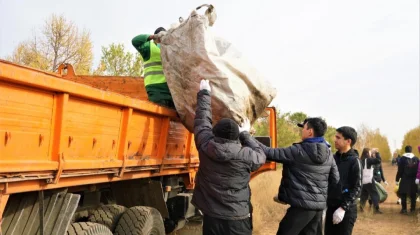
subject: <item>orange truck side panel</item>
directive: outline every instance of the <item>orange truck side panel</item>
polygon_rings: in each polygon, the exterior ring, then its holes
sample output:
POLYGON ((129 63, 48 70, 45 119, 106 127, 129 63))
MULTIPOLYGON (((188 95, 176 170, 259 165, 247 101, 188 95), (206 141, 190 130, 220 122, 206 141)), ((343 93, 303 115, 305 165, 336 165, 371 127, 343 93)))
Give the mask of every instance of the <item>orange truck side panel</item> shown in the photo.
MULTIPOLYGON (((108 80, 104 77, 86 76, 77 77, 71 70, 67 75, 52 74, 21 66, 0 60, 0 195, 22 192, 109 182, 146 177, 176 174, 189 174, 189 187, 193 186, 199 160, 193 137, 178 120, 175 111, 147 102, 142 79, 126 77, 120 79, 113 77, 108 80), (120 80, 130 81, 131 86, 124 86, 120 80)), ((262 170, 275 169, 275 164, 266 164, 262 170)), ((275 109, 269 110, 272 114, 274 110, 274 122, 270 122, 270 128, 275 128, 275 109)), ((270 131, 275 145, 275 129, 270 131)))

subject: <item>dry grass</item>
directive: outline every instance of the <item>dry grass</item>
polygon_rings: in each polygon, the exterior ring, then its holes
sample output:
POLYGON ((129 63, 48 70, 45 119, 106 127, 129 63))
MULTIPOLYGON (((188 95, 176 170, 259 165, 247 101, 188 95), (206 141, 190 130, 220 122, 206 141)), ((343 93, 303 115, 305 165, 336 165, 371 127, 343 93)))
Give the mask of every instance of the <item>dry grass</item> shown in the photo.
POLYGON ((258 176, 252 180, 250 184, 252 192, 252 201, 254 209, 253 218, 254 230, 254 234, 275 234, 278 228, 278 224, 285 214, 288 206, 277 203, 273 201, 273 197, 278 194, 278 188, 280 184, 281 174, 282 170, 278 169, 277 171, 264 173, 258 176))
MULTIPOLYGON (((354 235, 420 235, 420 214, 409 216, 400 215, 399 213, 401 206, 396 204, 397 197, 393 191, 395 185, 392 181, 396 173, 396 167, 393 167, 388 164, 384 164, 384 171, 386 178, 390 181, 390 185, 386 188, 388 192, 388 198, 384 203, 379 204, 384 214, 377 215, 366 209, 364 213, 358 213, 358 217, 353 232, 354 235)), ((273 201, 273 197, 277 194, 281 177, 282 169, 278 169, 277 171, 264 173, 258 176, 250 182, 252 193, 252 202, 254 206, 253 223, 254 221, 254 235, 271 235, 277 233, 278 225, 285 213, 288 206, 277 203, 273 201)), ((201 234, 199 230, 195 231, 197 229, 186 228, 185 231, 176 233, 180 235, 188 235, 201 234)), ((418 209, 420 205, 416 205, 418 209)), ((200 225, 195 226, 200 228, 200 225)))
MULTIPOLYGON (((416 235, 420 234, 420 214, 408 216, 400 215, 401 206, 396 204, 397 197, 393 190, 395 186, 393 182, 396 172, 396 167, 392 167, 389 163, 383 164, 385 176, 389 181, 390 185, 386 188, 388 192, 388 198, 385 202, 380 204, 381 210, 385 213, 381 215, 374 214, 366 208, 364 213, 358 213, 358 217, 353 231, 353 235, 416 235)), ((272 199, 277 193, 280 182, 282 169, 279 169, 275 172, 269 172, 261 174, 251 181, 252 196, 252 200, 254 207, 254 234, 258 235, 275 234, 278 228, 278 224, 284 215, 288 206, 276 203, 272 199)), ((419 203, 417 207, 420 213, 419 203)))

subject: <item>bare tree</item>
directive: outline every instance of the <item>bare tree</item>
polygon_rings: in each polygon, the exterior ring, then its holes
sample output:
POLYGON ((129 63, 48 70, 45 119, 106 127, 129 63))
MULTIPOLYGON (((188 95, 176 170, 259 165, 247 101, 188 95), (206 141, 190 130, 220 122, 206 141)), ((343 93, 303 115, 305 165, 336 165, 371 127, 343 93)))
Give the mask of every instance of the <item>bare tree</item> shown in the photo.
POLYGON ((90 73, 92 65, 93 58, 92 43, 90 39, 90 34, 88 31, 84 30, 80 32, 73 22, 68 20, 63 16, 52 15, 51 17, 47 19, 41 31, 41 35, 35 35, 32 39, 20 43, 12 54, 13 55, 7 58, 13 62, 32 67, 53 72, 57 71, 59 65, 63 63, 70 63, 74 65, 77 73, 82 74, 90 73))

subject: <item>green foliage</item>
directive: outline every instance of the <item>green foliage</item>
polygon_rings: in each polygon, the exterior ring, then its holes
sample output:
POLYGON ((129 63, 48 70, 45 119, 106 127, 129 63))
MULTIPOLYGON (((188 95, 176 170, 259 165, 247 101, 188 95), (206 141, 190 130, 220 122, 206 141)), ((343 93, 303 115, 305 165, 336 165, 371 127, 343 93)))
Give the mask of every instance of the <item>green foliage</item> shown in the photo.
POLYGON ((129 52, 126 52, 123 44, 112 44, 107 47, 102 47, 102 55, 100 63, 94 74, 98 75, 119 76, 131 76, 140 77, 143 71, 142 68, 142 64, 143 60, 140 54, 138 53, 135 55, 129 52))
POLYGON ((325 140, 331 145, 331 150, 333 154, 337 151, 335 147, 334 142, 336 132, 336 128, 332 127, 333 126, 328 126, 327 130, 324 136, 325 140))
POLYGON ((288 118, 289 122, 290 122, 295 125, 298 125, 296 124, 301 123, 308 117, 307 114, 306 114, 302 112, 297 112, 295 113, 289 113, 288 118))
MULTIPOLYGON (((301 141, 301 128, 297 127, 296 123, 301 123, 308 117, 306 113, 300 112, 292 113, 288 112, 286 113, 282 113, 278 110, 276 115, 277 119, 277 143, 278 147, 287 147, 293 144, 301 141)), ((269 136, 268 118, 260 118, 254 125, 255 130, 257 136, 269 136)), ((325 135, 325 139, 331 144, 332 151, 335 152, 335 147, 333 146, 335 133, 335 127, 328 127, 327 131, 325 135)))

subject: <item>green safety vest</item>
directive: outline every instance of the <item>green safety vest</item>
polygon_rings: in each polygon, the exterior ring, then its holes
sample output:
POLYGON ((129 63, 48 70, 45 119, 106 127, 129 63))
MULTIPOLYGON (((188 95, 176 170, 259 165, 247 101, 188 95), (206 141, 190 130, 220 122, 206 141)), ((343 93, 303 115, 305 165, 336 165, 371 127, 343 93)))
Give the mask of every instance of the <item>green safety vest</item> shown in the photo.
POLYGON ((144 73, 145 83, 144 81, 145 86, 156 84, 166 83, 166 79, 163 72, 163 68, 161 58, 161 52, 159 47, 152 42, 150 42, 150 56, 149 60, 144 63, 144 73))

